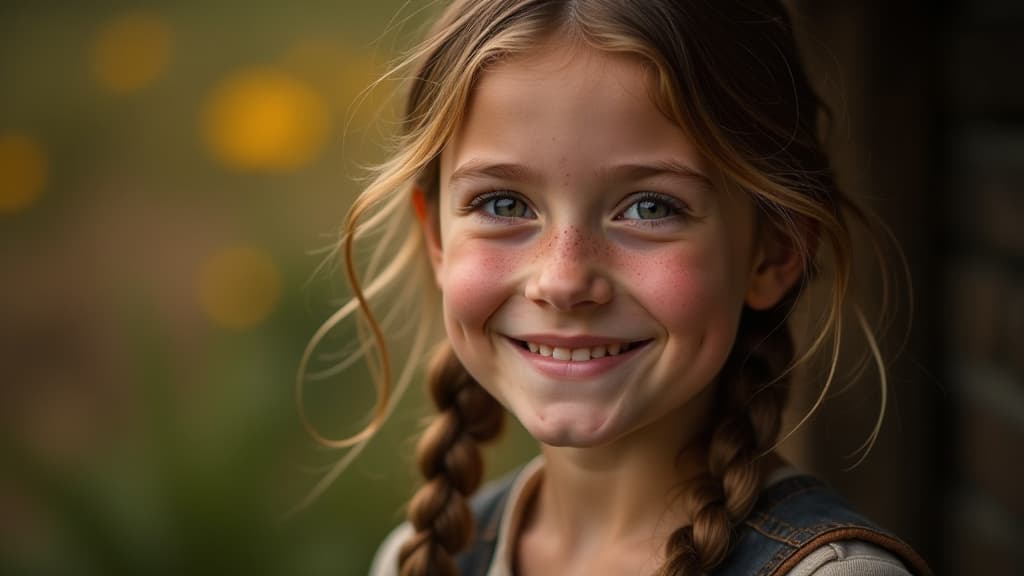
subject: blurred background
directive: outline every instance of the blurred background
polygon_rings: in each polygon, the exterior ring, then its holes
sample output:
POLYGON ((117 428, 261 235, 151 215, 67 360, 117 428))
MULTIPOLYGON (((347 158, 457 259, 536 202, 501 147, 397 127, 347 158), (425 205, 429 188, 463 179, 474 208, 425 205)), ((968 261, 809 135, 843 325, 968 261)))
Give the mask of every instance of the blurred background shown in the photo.
MULTIPOLYGON (((0 574, 364 574, 376 545, 397 522, 416 481, 411 457, 415 434, 428 410, 417 385, 364 453, 312 506, 281 521, 341 455, 315 446, 296 416, 294 378, 302 349, 348 291, 329 251, 366 166, 378 161, 394 125, 393 83, 365 92, 393 58, 417 39, 432 9, 400 0, 269 3, 239 2, 6 2, 0 5, 0 518, 0 574)), ((908 539, 943 574, 1013 574, 1024 568, 1024 185, 1024 82, 1017 63, 1024 54, 1024 4, 1005 0, 918 2, 795 0, 807 64, 836 116, 830 142, 844 189, 882 215, 904 249, 913 275, 914 312, 905 350, 899 328, 910 321, 906 298, 895 306, 889 407, 881 438, 862 464, 849 469, 878 405, 878 388, 870 381, 841 392, 784 448, 793 459, 821 474, 876 520, 908 539)), ((359 367, 339 377, 310 383, 303 400, 323 434, 338 438, 360 429, 375 398, 367 377, 359 367)), ((515 467, 535 451, 521 430, 512 427, 488 456, 491 477, 515 467)), ((320 348, 327 362, 349 350, 355 334, 342 326, 320 348)), ((807 404, 812 389, 794 401, 794 411, 807 404)), ((859 273, 876 282, 879 271, 868 266, 859 273)))

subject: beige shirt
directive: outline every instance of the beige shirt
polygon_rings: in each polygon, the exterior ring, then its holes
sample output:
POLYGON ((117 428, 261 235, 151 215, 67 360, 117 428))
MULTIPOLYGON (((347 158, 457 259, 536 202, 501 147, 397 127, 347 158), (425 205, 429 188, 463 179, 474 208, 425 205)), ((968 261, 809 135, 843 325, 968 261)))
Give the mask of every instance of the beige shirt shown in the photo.
MULTIPOLYGON (((827 544, 812 552, 794 567, 786 576, 911 576, 900 560, 882 548, 856 539, 827 544)), ((511 488, 499 529, 494 560, 486 576, 513 576, 512 568, 514 555, 512 543, 520 525, 525 506, 538 488, 542 476, 543 458, 538 456, 522 469, 511 488)), ((370 576, 398 576, 398 553, 401 546, 414 532, 410 524, 404 522, 388 536, 379 548, 370 570, 370 576)), ((786 467, 776 471, 766 479, 765 488, 799 473, 795 468, 786 467)))

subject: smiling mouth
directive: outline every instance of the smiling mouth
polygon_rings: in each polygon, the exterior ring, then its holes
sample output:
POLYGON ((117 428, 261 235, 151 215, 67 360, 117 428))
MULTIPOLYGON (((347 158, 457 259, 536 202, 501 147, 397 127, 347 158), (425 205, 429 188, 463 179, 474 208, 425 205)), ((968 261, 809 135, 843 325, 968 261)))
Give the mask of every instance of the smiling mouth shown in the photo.
POLYGON ((520 340, 511 339, 515 344, 521 348, 539 356, 567 362, 584 362, 600 358, 617 356, 637 349, 652 341, 647 340, 579 348, 558 347, 520 340))

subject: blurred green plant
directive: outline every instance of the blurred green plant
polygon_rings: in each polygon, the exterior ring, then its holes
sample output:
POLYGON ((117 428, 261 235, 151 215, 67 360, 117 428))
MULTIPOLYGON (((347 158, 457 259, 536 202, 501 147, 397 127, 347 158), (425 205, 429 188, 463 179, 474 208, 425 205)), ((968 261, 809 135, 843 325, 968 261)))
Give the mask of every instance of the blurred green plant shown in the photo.
MULTIPOLYGON (((288 373, 288 365, 267 366, 253 360, 263 348, 295 349, 310 327, 295 310, 282 313, 257 338, 226 332, 208 352, 207 374, 193 388, 199 399, 181 396, 182 374, 153 315, 135 315, 127 332, 135 348, 126 352, 135 362, 142 399, 138 420, 143 425, 104 456, 76 469, 48 462, 31 453, 7 434, 3 436, 4 467, 50 528, 46 544, 33 552, 4 550, 0 557, 1 573, 30 575, 57 574, 105 575, 136 574, 363 574, 382 536, 401 520, 401 505, 412 486, 412 434, 424 412, 421 391, 412 391, 374 446, 313 505, 288 520, 281 520, 281 512, 297 501, 319 476, 301 472, 296 455, 308 452, 311 442, 298 428, 289 387, 269 375, 288 373), (255 395, 266 395, 262 402, 245 400, 255 395)), ((492 453, 492 478, 531 455, 532 444, 520 430, 514 429, 492 453)), ((333 390, 334 401, 351 405, 351 390, 333 390)))
MULTIPOLYGON (((417 385, 354 465, 306 510, 282 519, 343 454, 319 448, 303 430, 296 413, 293 381, 302 350, 343 289, 331 275, 303 285, 319 261, 302 253, 335 241, 332 236, 356 190, 354 166, 376 162, 394 124, 389 95, 360 92, 414 36, 427 14, 403 1, 259 4, 221 0, 205 3, 128 3, 115 1, 70 5, 16 2, 0 5, 0 140, 0 163, 7 177, 0 185, 0 255, 5 273, 0 313, 0 575, 224 574, 364 575, 377 544, 402 518, 402 505, 414 490, 413 439, 429 409, 417 385)), ((305 401, 323 434, 340 438, 358 428, 372 405, 373 388, 364 369, 358 368, 310 386, 305 401)), ((534 445, 512 425, 505 440, 489 453, 491 477, 530 457, 534 445)), ((353 343, 352 327, 340 327, 320 352, 330 354, 353 343)))

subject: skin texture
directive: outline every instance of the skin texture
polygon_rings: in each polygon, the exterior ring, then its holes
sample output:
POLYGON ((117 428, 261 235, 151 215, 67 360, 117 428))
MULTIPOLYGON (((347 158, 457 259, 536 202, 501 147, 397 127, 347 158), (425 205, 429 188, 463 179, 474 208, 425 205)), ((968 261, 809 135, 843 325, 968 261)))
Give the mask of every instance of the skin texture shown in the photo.
POLYGON ((427 223, 426 237, 443 299, 445 327, 454 350, 466 369, 540 441, 546 458, 544 481, 525 521, 517 550, 520 573, 635 573, 656 569, 667 534, 686 520, 686 510, 672 495, 706 461, 695 438, 707 426, 716 375, 730 353, 743 305, 760 307, 774 304, 800 271, 785 254, 756 239, 754 205, 747 195, 730 187, 698 154, 685 132, 659 112, 650 98, 651 72, 636 59, 553 41, 530 54, 495 64, 480 80, 462 126, 441 157, 439 230, 427 223), (643 343, 609 369, 590 371, 566 367, 561 375, 542 370, 518 342, 528 336, 643 343))

